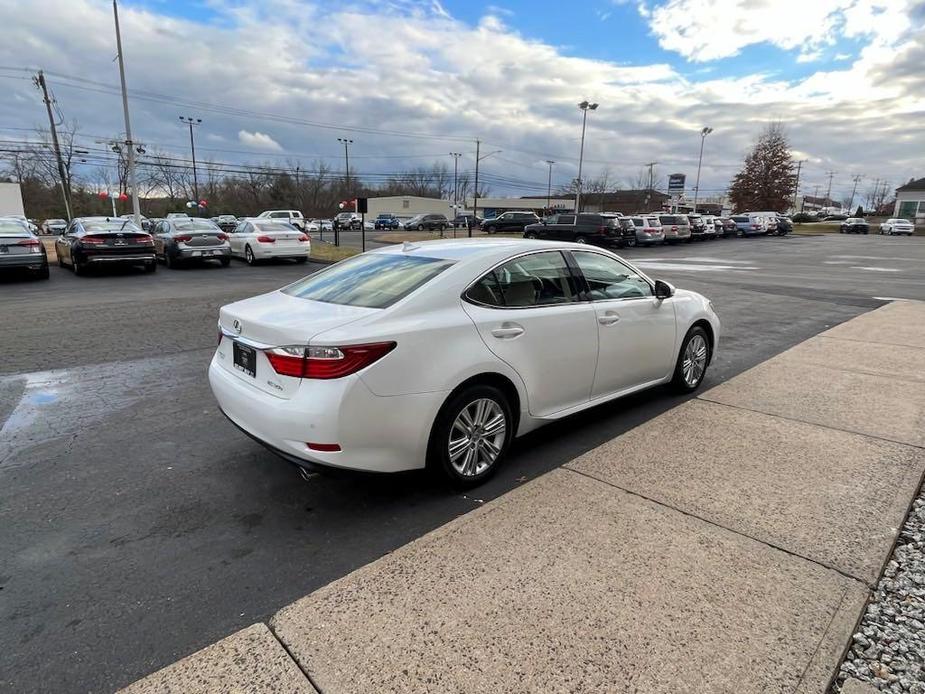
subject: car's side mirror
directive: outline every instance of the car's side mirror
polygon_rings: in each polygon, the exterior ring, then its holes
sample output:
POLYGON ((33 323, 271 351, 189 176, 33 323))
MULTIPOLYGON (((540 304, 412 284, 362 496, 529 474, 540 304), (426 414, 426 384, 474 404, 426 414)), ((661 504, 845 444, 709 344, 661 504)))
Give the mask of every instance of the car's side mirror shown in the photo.
POLYGON ((675 287, 669 283, 661 280, 656 280, 654 289, 656 298, 660 299, 666 299, 672 297, 675 293, 675 287))

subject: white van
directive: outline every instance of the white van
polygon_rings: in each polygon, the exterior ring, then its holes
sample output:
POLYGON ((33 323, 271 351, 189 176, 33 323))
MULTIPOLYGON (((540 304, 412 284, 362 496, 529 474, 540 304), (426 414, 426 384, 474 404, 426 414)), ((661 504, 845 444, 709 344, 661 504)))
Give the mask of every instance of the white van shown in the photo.
POLYGON ((301 212, 297 210, 269 210, 260 213, 257 218, 269 218, 277 220, 285 221, 301 231, 306 231, 306 222, 301 212))

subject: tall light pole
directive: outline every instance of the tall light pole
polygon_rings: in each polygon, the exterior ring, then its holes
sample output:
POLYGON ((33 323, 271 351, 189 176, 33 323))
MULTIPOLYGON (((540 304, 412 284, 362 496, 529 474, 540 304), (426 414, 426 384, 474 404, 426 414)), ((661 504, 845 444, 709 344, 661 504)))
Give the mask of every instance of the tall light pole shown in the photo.
MULTIPOLYGON (((473 222, 477 219, 478 205, 478 200, 479 194, 478 190, 479 168, 479 162, 484 159, 501 152, 503 150, 495 150, 484 155, 480 155, 480 140, 476 138, 475 178, 473 197, 473 222)), ((472 230, 470 225, 469 234, 470 239, 472 235, 472 230)))
POLYGON ((341 138, 337 138, 338 142, 342 143, 344 147, 345 155, 345 184, 348 189, 348 195, 349 193, 349 145, 353 144, 354 141, 351 139, 341 138))
MULTIPOLYGON (((453 198, 454 218, 460 216, 459 215, 458 202, 458 160, 463 154, 456 152, 451 152, 449 153, 454 159, 454 187, 453 198)), ((455 220, 454 220, 453 227, 455 231, 456 225, 455 220)))
POLYGON ((555 162, 556 161, 550 160, 546 160, 545 162, 548 166, 548 178, 547 197, 546 204, 547 214, 549 213, 551 204, 551 182, 552 168, 555 162))
MULTIPOLYGON (((794 212, 796 211, 796 200, 799 194, 799 185, 801 173, 802 164, 809 160, 799 160, 797 163, 797 169, 795 185, 794 189, 793 202, 791 207, 794 212)), ((805 199, 804 203, 801 207, 800 213, 802 211, 802 207, 805 206, 805 199)))
POLYGON ((113 0, 114 21, 117 44, 118 58, 123 106, 126 137, 128 172, 133 207, 134 221, 137 227, 141 228, 140 204, 137 190, 135 166, 135 145, 132 140, 132 136, 128 103, 123 51, 122 47, 117 0, 113 0))
POLYGON ((580 211, 580 207, 583 181, 582 178, 583 152, 585 137, 587 114, 589 110, 596 110, 600 104, 595 103, 591 103, 585 100, 578 104, 583 113, 580 152, 576 195, 575 202, 575 211, 576 215, 580 211))
POLYGON ((179 116, 179 121, 186 123, 189 127, 189 132, 192 158, 193 180, 193 187, 194 197, 198 207, 199 197, 197 172, 193 129, 193 125, 201 125, 202 119, 198 118, 179 116))
POLYGON ((699 194, 699 184, 700 178, 704 144, 706 136, 713 132, 713 129, 709 127, 704 127, 701 131, 701 140, 700 153, 698 161, 697 177, 696 178, 693 212, 697 213, 697 205, 699 194))

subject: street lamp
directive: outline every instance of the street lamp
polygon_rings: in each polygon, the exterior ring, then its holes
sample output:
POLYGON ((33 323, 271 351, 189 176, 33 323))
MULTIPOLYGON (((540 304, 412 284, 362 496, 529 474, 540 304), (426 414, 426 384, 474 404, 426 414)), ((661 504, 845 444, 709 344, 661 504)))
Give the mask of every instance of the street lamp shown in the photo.
POLYGON ((547 214, 549 213, 551 202, 551 180, 552 168, 555 162, 556 161, 550 160, 546 160, 548 167, 548 179, 547 198, 546 203, 547 214))
POLYGON ((459 216, 458 201, 458 160, 463 154, 456 152, 451 152, 449 153, 454 159, 454 193, 453 197, 454 219, 453 225, 454 231, 454 236, 455 238, 456 220, 459 216))
POLYGON ((194 118, 190 116, 179 116, 179 120, 189 126, 189 131, 192 157, 193 179, 193 187, 194 197, 198 203, 199 200, 199 195, 194 142, 193 129, 194 125, 199 125, 203 122, 201 118, 194 118))
POLYGON ((697 203, 699 195, 699 184, 700 178, 704 144, 706 136, 713 132, 713 129, 709 127, 704 127, 701 131, 701 140, 700 153, 698 161, 697 177, 695 187, 695 195, 694 199, 693 212, 697 213, 697 203))
POLYGON ((336 139, 344 145, 345 155, 345 183, 349 186, 349 150, 348 152, 349 145, 353 144, 353 139, 339 138, 336 139))
POLYGON ((575 202, 575 211, 576 215, 580 211, 580 207, 582 190, 582 176, 583 154, 587 115, 588 110, 597 110, 599 104, 595 103, 589 103, 586 99, 577 105, 583 111, 579 165, 577 183, 577 188, 575 202))

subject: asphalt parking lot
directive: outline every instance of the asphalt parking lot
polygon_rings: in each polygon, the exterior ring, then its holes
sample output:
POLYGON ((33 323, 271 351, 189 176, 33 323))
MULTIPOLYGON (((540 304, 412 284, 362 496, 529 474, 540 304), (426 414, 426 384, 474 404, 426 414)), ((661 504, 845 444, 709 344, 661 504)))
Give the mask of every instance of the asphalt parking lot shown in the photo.
MULTIPOLYGON (((308 482, 227 424, 215 408, 204 374, 216 337, 216 310, 224 303, 276 288, 316 268, 284 264, 250 268, 236 262, 231 267, 159 271, 154 275, 128 271, 80 279, 55 267, 50 282, 3 281, 0 286, 0 323, 4 349, 0 372, 0 594, 0 691, 110 691, 270 614, 282 606, 500 494, 562 464, 679 403, 661 389, 607 405, 536 432, 517 443, 505 468, 489 484, 467 495, 451 494, 425 475, 316 477, 308 482)), ((888 298, 925 299, 925 241, 920 237, 818 236, 719 240, 668 248, 634 249, 623 254, 651 275, 703 293, 713 300, 725 328, 721 345, 704 387, 712 386, 825 329, 875 307, 888 298)))

